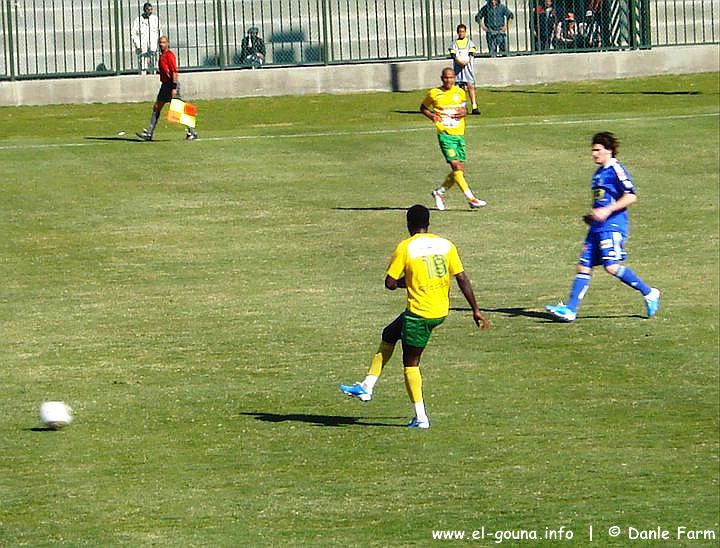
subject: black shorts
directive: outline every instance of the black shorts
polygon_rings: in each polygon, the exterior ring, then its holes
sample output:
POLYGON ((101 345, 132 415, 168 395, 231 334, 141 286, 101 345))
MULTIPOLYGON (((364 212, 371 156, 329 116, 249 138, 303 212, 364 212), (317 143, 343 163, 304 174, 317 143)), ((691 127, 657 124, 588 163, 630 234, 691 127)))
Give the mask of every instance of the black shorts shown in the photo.
MULTIPOLYGON (((169 102, 172 100, 173 82, 169 81, 171 82, 166 82, 162 83, 156 99, 157 102, 169 102)), ((179 83, 178 85, 178 96, 179 94, 179 83)))

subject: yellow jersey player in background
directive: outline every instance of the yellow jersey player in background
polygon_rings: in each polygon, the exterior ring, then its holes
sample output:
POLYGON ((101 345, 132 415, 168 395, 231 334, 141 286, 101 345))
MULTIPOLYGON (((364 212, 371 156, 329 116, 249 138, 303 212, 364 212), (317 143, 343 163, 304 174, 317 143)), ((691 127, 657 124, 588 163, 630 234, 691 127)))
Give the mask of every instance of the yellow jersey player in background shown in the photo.
POLYGON ((411 236, 399 243, 392 255, 385 279, 385 287, 390 290, 407 288, 407 309, 383 329, 379 348, 373 359, 367 375, 362 382, 351 385, 340 385, 341 392, 365 402, 371 401, 375 385, 382 372, 384 366, 392 356, 396 343, 402 340, 404 375, 406 388, 414 409, 414 417, 407 425, 412 428, 428 429, 430 424, 424 405, 422 386, 422 378, 419 367, 421 355, 429 340, 432 330, 443 322, 448 314, 451 277, 454 277, 460 289, 471 308, 475 324, 487 330, 489 323, 478 308, 470 280, 466 275, 455 245, 451 241, 428 232, 430 211, 422 205, 415 205, 407 210, 407 228, 411 236))
POLYGON ((451 168, 451 172, 447 175, 443 184, 431 192, 438 210, 445 210, 445 192, 456 183, 463 192, 471 209, 475 209, 485 206, 486 202, 475 197, 464 177, 464 163, 466 159, 465 127, 466 105, 466 92, 455 84, 455 73, 452 68, 447 67, 442 70, 441 77, 442 85, 429 91, 420 107, 421 112, 429 119, 434 122, 437 132, 440 149, 451 168))

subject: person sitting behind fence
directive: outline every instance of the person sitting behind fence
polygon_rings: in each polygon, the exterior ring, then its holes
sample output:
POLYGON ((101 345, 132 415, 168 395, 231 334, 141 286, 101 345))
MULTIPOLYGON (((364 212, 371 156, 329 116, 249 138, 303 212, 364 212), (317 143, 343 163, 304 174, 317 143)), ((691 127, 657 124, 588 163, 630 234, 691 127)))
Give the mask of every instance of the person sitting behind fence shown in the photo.
POLYGON ((247 36, 242 39, 241 46, 241 51, 239 60, 241 65, 249 66, 253 68, 258 68, 263 65, 266 52, 266 48, 263 39, 258 36, 258 27, 251 27, 247 32, 247 36))
POLYGON ((557 24, 554 44, 556 49, 573 49, 582 47, 582 39, 577 27, 574 14, 573 12, 568 12, 563 20, 557 24))

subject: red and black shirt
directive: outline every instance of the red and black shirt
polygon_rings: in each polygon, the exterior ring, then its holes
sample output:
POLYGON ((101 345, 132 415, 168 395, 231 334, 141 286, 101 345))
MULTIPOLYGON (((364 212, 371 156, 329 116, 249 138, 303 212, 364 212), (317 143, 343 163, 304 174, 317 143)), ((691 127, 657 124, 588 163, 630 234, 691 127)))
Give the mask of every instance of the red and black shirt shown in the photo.
POLYGON ((173 74, 178 73, 176 57, 173 52, 168 49, 160 54, 158 61, 159 74, 162 83, 173 82, 173 74))

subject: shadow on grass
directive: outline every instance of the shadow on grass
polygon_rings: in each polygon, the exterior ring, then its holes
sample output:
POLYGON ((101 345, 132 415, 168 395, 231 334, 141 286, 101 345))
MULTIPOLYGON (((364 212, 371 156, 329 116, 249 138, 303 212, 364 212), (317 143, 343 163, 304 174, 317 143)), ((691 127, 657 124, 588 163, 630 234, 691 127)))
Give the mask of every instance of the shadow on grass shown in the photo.
POLYGON ((34 427, 30 428, 27 428, 26 431, 35 432, 58 432, 62 429, 60 428, 44 427, 34 427))
POLYGON ((136 143, 140 143, 145 142, 134 136, 116 136, 104 137, 90 136, 86 136, 85 139, 88 140, 113 141, 122 141, 136 143))
MULTIPOLYGON (((534 310, 521 307, 502 307, 500 308, 481 308, 481 312, 500 313, 512 317, 516 317, 521 316, 545 320, 549 323, 558 323, 562 324, 567 322, 558 321, 551 313, 544 311, 534 310)), ((616 314, 614 315, 597 315, 583 316, 577 319, 588 320, 603 320, 623 318, 631 318, 648 319, 644 316, 639 314, 616 314)), ((451 307, 450 310, 464 312, 472 312, 472 309, 468 307, 451 307)))
POLYGON ((394 110, 395 113, 400 114, 420 115, 422 114, 419 108, 415 110, 394 110))
MULTIPOLYGON (((395 427, 404 427, 404 424, 395 424, 380 422, 364 417, 359 417, 294 413, 285 414, 279 413, 249 412, 244 412, 240 415, 250 416, 260 421, 277 423, 282 422, 301 422, 318 426, 340 427, 357 425, 362 426, 395 427)), ((382 418, 401 418, 399 417, 379 417, 382 418)))
MULTIPOLYGON (((106 137, 90 136, 86 136, 85 139, 87 140, 110 141, 121 141, 133 143, 140 143, 149 142, 140 139, 134 136, 112 136, 106 137)), ((153 138, 151 142, 170 142, 170 139, 159 139, 153 138)))
MULTIPOLYGON (((520 307, 514 307, 512 308, 480 308, 481 312, 500 313, 513 317, 523 316, 538 319, 545 320, 549 323, 556 323, 556 321, 552 315, 548 312, 527 309, 520 307)), ((462 312, 472 312, 472 309, 468 307, 450 307, 450 310, 462 312)))
MULTIPOLYGON (((570 92, 567 94, 582 95, 667 95, 671 96, 676 95, 701 95, 702 92, 694 90, 662 91, 611 91, 589 90, 580 90, 570 92)), ((489 93, 514 94, 531 94, 558 95, 563 92, 552 90, 499 89, 482 90, 489 93)))
MULTIPOLYGON (((339 206, 331 208, 334 210, 343 211, 400 211, 407 212, 408 207, 379 206, 357 207, 345 207, 339 206)), ((466 209, 456 209, 454 210, 447 210, 443 211, 443 214, 477 214, 476 210, 466 209)), ((433 211, 440 211, 436 208, 427 208, 433 211)))
POLYGON ((407 207, 378 206, 370 206, 368 207, 334 207, 331 209, 342 211, 407 211, 407 207))

